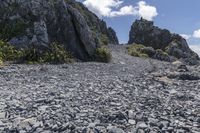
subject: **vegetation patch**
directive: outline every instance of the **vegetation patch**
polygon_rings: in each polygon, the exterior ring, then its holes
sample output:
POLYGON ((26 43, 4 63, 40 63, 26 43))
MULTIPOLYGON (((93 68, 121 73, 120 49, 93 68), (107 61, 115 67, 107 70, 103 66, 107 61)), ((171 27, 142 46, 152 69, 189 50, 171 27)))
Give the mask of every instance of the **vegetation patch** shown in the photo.
POLYGON ((0 41, 0 63, 7 61, 15 61, 15 62, 31 64, 44 63, 58 64, 61 63, 71 63, 73 60, 73 58, 69 52, 61 45, 57 43, 52 43, 48 49, 47 48, 42 50, 38 48, 33 46, 32 48, 26 49, 17 49, 9 44, 3 41, 0 41))
POLYGON ((105 62, 106 63, 110 62, 110 61, 112 57, 110 50, 106 47, 99 47, 101 48, 97 48, 96 51, 95 57, 96 61, 101 62, 105 62))
POLYGON ((73 58, 71 54, 61 45, 57 43, 52 43, 48 49, 45 49, 41 50, 36 47, 33 47, 29 49, 23 51, 23 54, 20 60, 25 63, 30 64, 47 63, 56 64, 65 63, 69 63, 73 62, 73 58))
POLYGON ((1 40, 0 41, 0 60, 1 60, 0 62, 9 61, 14 61, 19 59, 22 55, 22 51, 20 50, 18 50, 13 46, 8 43, 1 40))
POLYGON ((149 55, 143 52, 143 48, 145 48, 145 46, 140 44, 134 44, 132 45, 131 45, 127 47, 128 53, 129 55, 137 57, 141 57, 148 58, 149 56, 149 55))
POLYGON ((108 45, 109 41, 109 39, 107 35, 105 34, 101 34, 100 37, 100 41, 101 45, 108 45))
POLYGON ((154 58, 162 61, 166 61, 170 62, 170 56, 168 55, 169 54, 160 49, 157 49, 156 51, 156 55, 155 53, 154 58))

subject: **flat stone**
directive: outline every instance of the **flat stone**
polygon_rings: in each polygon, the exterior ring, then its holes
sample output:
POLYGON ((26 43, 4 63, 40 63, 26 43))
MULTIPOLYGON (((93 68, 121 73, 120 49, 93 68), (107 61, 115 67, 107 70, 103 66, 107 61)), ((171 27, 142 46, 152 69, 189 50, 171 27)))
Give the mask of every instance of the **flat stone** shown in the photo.
POLYGON ((3 122, 0 120, 0 127, 4 127, 5 126, 3 122))
POLYGON ((111 126, 106 129, 108 129, 108 133, 125 133, 121 128, 113 127, 111 126))
POLYGON ((128 122, 129 124, 134 125, 136 124, 136 121, 134 120, 129 119, 128 122))
POLYGON ((146 123, 142 122, 137 124, 137 128, 141 129, 145 129, 149 127, 148 126, 146 123))
POLYGON ((0 112, 0 119, 4 119, 5 118, 6 114, 5 112, 0 112))

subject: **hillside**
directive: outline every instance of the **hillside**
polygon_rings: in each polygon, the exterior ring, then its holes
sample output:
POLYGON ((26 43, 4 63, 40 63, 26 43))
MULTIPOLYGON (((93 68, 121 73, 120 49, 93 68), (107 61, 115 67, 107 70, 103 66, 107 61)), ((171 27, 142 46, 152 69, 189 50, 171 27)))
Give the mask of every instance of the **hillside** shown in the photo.
MULTIPOLYGON (((106 23, 91 12, 81 3, 74 0, 0 0, 0 133, 200 133, 200 59, 198 55, 190 49, 185 39, 179 35, 172 33, 166 29, 162 29, 154 25, 153 21, 148 21, 144 19, 136 20, 131 26, 128 45, 120 45, 115 32, 111 27, 107 27, 106 23)), ((142 5, 151 9, 155 9, 142 1, 142 5)), ((127 11, 127 6, 124 7, 119 11, 127 11)), ((119 6, 123 2, 117 1, 119 6)), ((119 12, 115 11, 116 14, 123 15, 119 12)), ((138 10, 141 5, 138 5, 138 10)))
POLYGON ((27 132, 31 133, 46 132, 59 132, 63 133, 68 132, 72 133, 77 132, 88 133, 86 132, 102 133, 147 132, 200 132, 199 102, 200 102, 199 80, 200 70, 199 66, 186 66, 177 62, 173 64, 154 60, 132 57, 127 54, 125 46, 111 46, 113 59, 109 64, 91 62, 85 63, 80 63, 57 65, 14 65, 6 66, 0 69, 0 132, 5 133, 16 132, 27 132))

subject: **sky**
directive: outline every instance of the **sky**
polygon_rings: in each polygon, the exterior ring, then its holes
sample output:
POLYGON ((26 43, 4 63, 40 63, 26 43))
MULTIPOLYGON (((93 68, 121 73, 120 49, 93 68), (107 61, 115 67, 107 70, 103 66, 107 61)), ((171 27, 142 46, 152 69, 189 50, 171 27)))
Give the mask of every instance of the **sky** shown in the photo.
POLYGON ((145 19, 153 21, 156 26, 170 30, 173 33, 179 34, 185 38, 192 49, 200 54, 200 0, 143 0, 87 0, 78 0, 81 2, 93 12, 102 19, 107 22, 107 25, 112 27, 116 32, 119 39, 120 43, 127 43, 128 41, 130 28, 133 22, 141 17, 145 18, 145 19))

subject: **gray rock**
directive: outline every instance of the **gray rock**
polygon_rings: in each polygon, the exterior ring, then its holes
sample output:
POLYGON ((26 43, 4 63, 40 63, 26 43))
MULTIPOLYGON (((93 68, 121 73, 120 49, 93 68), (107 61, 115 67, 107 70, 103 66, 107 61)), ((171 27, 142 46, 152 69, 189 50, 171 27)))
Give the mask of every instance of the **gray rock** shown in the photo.
POLYGON ((176 68, 180 71, 178 72, 185 72, 189 71, 186 65, 182 64, 183 65, 180 65, 176 68))
MULTIPOLYGON (((155 26, 154 26, 153 22, 145 20, 141 18, 140 20, 136 20, 133 24, 130 31, 129 35, 129 39, 128 44, 132 44, 134 43, 138 44, 142 44, 148 47, 151 47, 155 49, 155 50, 159 49, 165 52, 169 55, 178 59, 182 59, 185 62, 191 65, 194 65, 199 63, 199 56, 194 52, 190 49, 185 39, 181 37, 181 36, 177 34, 173 34, 169 32, 169 31, 165 29, 161 29, 155 26)), ((164 57, 160 55, 156 55, 160 57, 155 57, 157 58, 161 58, 161 60, 170 61, 169 59, 171 58, 167 57, 164 57)))
POLYGON ((6 113, 4 112, 0 112, 0 119, 4 119, 6 117, 6 113))
POLYGON ((190 73, 182 73, 184 74, 179 74, 178 77, 180 80, 200 80, 200 76, 190 73))
POLYGON ((109 133, 125 133, 122 129, 115 127, 110 126, 110 127, 107 128, 108 132, 109 133))
POLYGON ((118 45, 119 43, 116 33, 111 27, 109 27, 107 32, 110 42, 109 43, 118 45))
POLYGON ((136 124, 136 121, 134 120, 129 119, 128 122, 129 124, 134 125, 136 124))
POLYGON ((144 129, 148 128, 148 125, 147 124, 143 122, 138 122, 140 123, 137 123, 136 127, 139 129, 144 129))
POLYGON ((0 39, 7 40, 14 46, 21 48, 30 48, 34 46, 38 48, 37 50, 43 50, 47 49, 50 44, 54 42, 57 42, 63 45, 67 49, 76 57, 79 59, 88 61, 89 60, 93 60, 96 49, 102 45, 100 41, 100 36, 105 35, 111 43, 118 43, 118 41, 115 32, 110 28, 108 29, 105 22, 99 19, 96 15, 91 12, 84 6, 80 3, 73 0, 56 0, 58 1, 50 0, 32 0, 28 1, 24 0, 8 1, 0 0, 0 25, 3 25, 5 27, 6 24, 12 24, 14 29, 19 22, 22 28, 20 32, 16 35, 14 34, 8 38, 3 38, 0 32, 0 38, 0 39), (14 4, 17 7, 13 7, 14 4))
POLYGON ((82 133, 100 133, 100 131, 98 129, 94 128, 86 128, 84 129, 83 129, 82 133))

